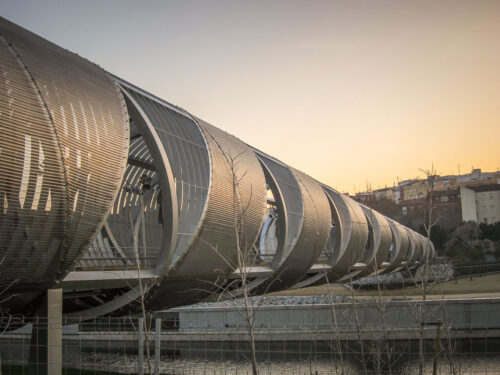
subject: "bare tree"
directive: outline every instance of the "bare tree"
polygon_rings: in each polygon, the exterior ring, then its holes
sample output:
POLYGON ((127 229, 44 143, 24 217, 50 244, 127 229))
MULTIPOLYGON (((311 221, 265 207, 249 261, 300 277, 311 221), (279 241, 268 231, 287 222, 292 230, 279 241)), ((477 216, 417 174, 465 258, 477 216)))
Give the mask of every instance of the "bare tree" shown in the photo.
MULTIPOLYGON (((338 338, 339 330, 337 315, 335 304, 335 300, 327 272, 326 271, 324 276, 326 283, 328 291, 329 301, 329 305, 331 309, 333 326, 332 327, 332 335, 334 336, 333 340, 339 356, 340 362, 340 370, 342 375, 346 373, 346 370, 344 360, 344 355, 343 350, 340 339, 338 338)), ((335 361, 335 367, 336 375, 338 372, 337 361, 335 361)))
POLYGON ((366 362, 364 342, 363 338, 361 334, 363 329, 359 316, 357 301, 354 291, 353 281, 352 276, 349 276, 349 282, 351 293, 351 298, 352 306, 354 314, 354 320, 356 332, 361 352, 361 360, 363 368, 363 373, 368 375, 367 360, 366 362))
POLYGON ((230 277, 220 270, 219 275, 216 281, 208 283, 211 287, 209 293, 218 295, 218 300, 228 300, 235 304, 242 313, 243 318, 245 322, 251 354, 252 375, 258 375, 258 368, 256 350, 255 317, 257 306, 250 301, 252 287, 251 282, 250 268, 254 265, 258 257, 253 244, 249 244, 249 240, 246 235, 246 227, 245 218, 250 204, 251 196, 248 202, 243 202, 241 198, 240 189, 240 185, 247 171, 240 172, 239 160, 246 150, 234 155, 230 152, 225 152, 221 149, 229 169, 231 178, 232 200, 232 211, 235 241, 235 258, 231 259, 223 254, 219 249, 218 245, 205 242, 223 261, 233 272, 230 277))
POLYGON ((437 173, 432 164, 431 169, 419 169, 426 175, 426 199, 424 223, 424 229, 426 235, 423 264, 419 266, 420 273, 420 277, 415 277, 409 268, 410 264, 406 264, 406 270, 415 286, 420 289, 420 294, 421 299, 420 303, 414 304, 409 304, 410 312, 411 310, 418 326, 418 369, 419 375, 423 375, 425 362, 425 336, 428 317, 427 314, 427 300, 429 292, 440 280, 439 275, 430 280, 430 255, 429 251, 431 244, 431 235, 432 227, 436 225, 439 219, 435 219, 433 213, 434 207, 433 196, 437 173))
POLYGON ((433 195, 436 177, 437 177, 436 171, 432 163, 431 169, 421 170, 426 176, 427 180, 426 214, 426 219, 424 225, 426 233, 426 240, 425 257, 423 267, 423 271, 421 283, 421 292, 422 302, 418 305, 420 306, 419 311, 420 322, 419 331, 419 375, 423 375, 424 359, 424 328, 426 321, 426 310, 427 295, 430 287, 435 283, 429 284, 429 260, 430 262, 429 253, 431 239, 430 241, 432 227, 438 222, 433 219, 433 195))
MULTIPOLYGON (((150 266, 147 254, 148 250, 146 241, 144 209, 144 194, 150 194, 152 178, 144 174, 139 180, 140 187, 124 188, 139 195, 139 205, 135 210, 133 217, 131 209, 129 212, 129 219, 132 236, 133 249, 133 253, 135 260, 135 268, 137 272, 137 286, 129 285, 130 288, 138 287, 138 296, 136 300, 141 318, 136 328, 131 315, 129 318, 137 332, 141 331, 143 340, 142 347, 146 349, 146 360, 149 375, 153 373, 152 359, 150 345, 150 334, 152 330, 153 322, 153 313, 147 308, 146 303, 147 295, 155 281, 147 280, 143 277, 142 271, 144 267, 150 266), (139 234, 142 229, 142 255, 139 244, 139 234)), ((140 367, 139 372, 144 371, 140 367)))

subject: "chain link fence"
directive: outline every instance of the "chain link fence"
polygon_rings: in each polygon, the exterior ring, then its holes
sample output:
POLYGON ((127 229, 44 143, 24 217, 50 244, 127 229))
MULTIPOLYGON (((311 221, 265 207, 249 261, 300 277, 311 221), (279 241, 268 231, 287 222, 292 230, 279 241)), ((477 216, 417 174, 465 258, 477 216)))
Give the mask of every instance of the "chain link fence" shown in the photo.
MULTIPOLYGON (((484 325, 462 326, 456 322, 471 322, 466 310, 444 314, 453 318, 413 325, 403 329, 394 325, 392 321, 376 321, 360 312, 358 320, 349 309, 350 320, 331 320, 322 324, 308 322, 304 314, 297 314, 296 322, 283 314, 283 309, 262 312, 255 327, 257 359, 259 374, 343 374, 419 374, 420 354, 419 338, 423 336, 423 374, 438 374, 500 374, 500 335, 497 327, 487 327, 498 312, 491 309, 482 310, 484 325), (274 321, 266 325, 262 320, 274 313, 274 321), (280 319, 284 322, 280 327, 277 323, 280 319)), ((206 375, 252 374, 248 326, 231 318, 223 320, 209 309, 204 309, 203 318, 184 316, 178 312, 168 312, 145 319, 135 317, 101 318, 85 321, 65 318, 62 329, 62 374, 166 374, 206 375)), ((47 360, 44 349, 36 338, 47 334, 46 320, 42 318, 12 318, 2 320, 2 333, 0 337, 0 354, 2 375, 27 374, 43 374, 42 369, 47 360)), ((343 314, 340 308, 337 314, 343 314)))

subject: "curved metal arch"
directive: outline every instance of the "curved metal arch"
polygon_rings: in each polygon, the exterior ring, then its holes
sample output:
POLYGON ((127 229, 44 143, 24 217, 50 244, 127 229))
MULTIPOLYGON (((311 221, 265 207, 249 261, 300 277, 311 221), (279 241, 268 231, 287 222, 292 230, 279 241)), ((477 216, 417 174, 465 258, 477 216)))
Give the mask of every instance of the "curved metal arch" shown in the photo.
POLYGON ((322 253, 320 256, 319 262, 324 262, 332 266, 338 263, 345 251, 345 247, 343 244, 347 243, 346 238, 350 233, 351 228, 342 228, 346 223, 346 217, 340 215, 339 208, 335 205, 333 200, 324 188, 329 204, 332 218, 330 232, 328 240, 322 253), (349 234, 344 232, 348 229, 349 234))
POLYGON ((265 218, 266 198, 265 178, 259 163, 247 146, 236 138, 220 130, 201 120, 197 119, 199 125, 207 139, 212 161, 212 189, 209 193, 205 218, 201 224, 200 232, 186 253, 182 265, 178 265, 169 272, 170 276, 183 274, 200 275, 213 273, 213 269, 233 271, 227 267, 227 262, 234 263, 236 258, 235 251, 235 213, 240 208, 234 206, 235 203, 244 209, 243 219, 245 248, 253 246, 262 227, 265 218), (230 164, 233 157, 238 159, 236 167, 232 168, 230 164), (233 184, 233 177, 238 181, 234 188, 233 184))
POLYGON ((120 81, 148 115, 157 133, 172 169, 172 179, 177 203, 176 210, 178 216, 177 239, 173 248, 171 246, 166 263, 166 273, 174 273, 180 263, 192 246, 206 218, 209 196, 212 189, 214 171, 212 157, 206 135, 195 118, 186 112, 128 83, 120 81))
POLYGON ((410 243, 410 246, 409 251, 406 262, 406 267, 407 269, 411 269, 415 267, 415 262, 417 258, 416 253, 417 255, 417 242, 416 233, 412 230, 409 228, 405 227, 405 229, 408 235, 410 243))
POLYGON ((350 273, 354 265, 358 262, 363 261, 362 257, 367 244, 369 233, 369 224, 364 213, 359 204, 350 198, 331 189, 327 189, 327 194, 334 204, 343 219, 341 228, 345 235, 343 239, 338 258, 332 269, 331 275, 328 276, 330 280, 336 280, 343 276, 350 273))
MULTIPOLYGON (((130 146, 129 161, 124 177, 121 190, 113 206, 105 224, 98 236, 80 260, 77 266, 79 270, 105 269, 109 267, 123 266, 127 267, 135 265, 155 270, 162 267, 161 255, 166 253, 163 232, 171 233, 169 226, 164 230, 164 226, 172 224, 172 220, 165 220, 169 215, 162 210, 161 193, 158 175, 151 155, 142 136, 134 138, 130 146), (135 235, 130 234, 130 226, 139 229, 135 235), (148 182, 141 182, 143 178, 151 180, 148 182)), ((171 201, 168 206, 172 206, 171 201)))
MULTIPOLYGON (((7 150, 18 147, 12 155, 24 149, 23 162, 15 173, 0 179, 9 185, 7 190, 0 188, 3 208, 0 218, 3 224, 1 245, 18 248, 15 255, 8 249, 0 249, 0 255, 10 254, 0 268, 2 279, 15 270, 16 286, 31 285, 36 288, 44 288, 63 278, 97 234, 105 219, 121 182, 126 163, 129 139, 128 116, 123 98, 111 77, 101 68, 0 17, 0 51, 4 76, 8 76, 0 90, 2 98, 11 98, 8 110, 2 108, 0 116, 10 113, 11 119, 2 119, 1 123, 9 126, 9 131, 2 131, 2 157, 9 157, 7 150), (20 227, 11 227, 15 221, 20 227), (10 239, 5 233, 12 233, 10 239)), ((17 164, 2 160, 0 165, 12 167, 17 164)))
POLYGON ((279 193, 279 198, 282 202, 283 212, 286 216, 285 222, 286 230, 279 236, 284 236, 282 241, 284 242, 283 248, 275 255, 272 265, 272 269, 278 269, 293 250, 301 232, 303 223, 303 198, 299 184, 289 167, 274 159, 254 149, 256 155, 268 172, 276 186, 279 193))
MULTIPOLYGON (((205 213, 210 182, 208 169, 211 167, 210 156, 204 135, 195 120, 186 113, 126 82, 117 78, 126 97, 134 124, 137 130, 136 138, 143 137, 153 160, 135 160, 131 166, 135 170, 145 162, 151 164, 159 181, 162 203, 161 208, 163 231, 154 235, 163 236, 160 257, 154 270, 158 278, 164 276, 172 270, 185 255, 199 230, 205 213)), ((106 302, 98 311, 113 312, 134 301, 137 291, 137 286, 122 295, 106 302)), ((93 314, 93 308, 88 311, 82 311, 81 314, 93 314)), ((135 174, 130 181, 136 181, 139 176, 135 174)), ((116 203, 121 205, 121 198, 116 203)), ((137 241, 130 241, 129 246, 137 241)), ((149 292, 153 295, 155 288, 149 292)))
POLYGON ((183 257, 170 270, 167 277, 158 288, 153 289, 150 305, 154 309, 195 302, 219 288, 219 283, 224 283, 227 277, 239 266, 237 249, 245 253, 252 249, 262 228, 266 215, 266 184, 264 174, 259 162, 248 146, 235 137, 197 118, 196 120, 205 135, 212 161, 211 174, 212 182, 207 201, 206 214, 200 225, 200 230, 183 257), (241 218, 243 225, 238 227, 238 223, 241 218))
POLYGON ((290 168, 299 186, 303 204, 303 219, 300 234, 294 246, 288 253, 271 279, 268 287, 268 291, 272 291, 291 287, 304 277, 327 243, 330 232, 331 218, 330 206, 327 198, 321 186, 317 181, 300 171, 290 168))
POLYGON ((277 225, 278 234, 277 238, 278 244, 271 264, 271 268, 275 269, 279 267, 284 251, 287 237, 288 225, 287 205, 283 197, 283 194, 278 183, 266 164, 261 159, 257 157, 264 173, 265 178, 270 187, 273 192, 274 198, 279 211, 277 220, 278 226, 277 225))
MULTIPOLYGON (((163 230, 163 234, 162 244, 160 252, 160 258, 155 271, 159 276, 163 276, 167 270, 168 263, 171 258, 172 249, 174 249, 177 241, 178 221, 178 212, 176 208, 178 205, 176 191, 172 169, 164 147, 155 127, 144 110, 130 93, 122 87, 122 89, 129 107, 129 111, 144 139, 152 156, 160 186, 163 192, 162 199, 163 230)), ((122 86, 125 83, 121 82, 122 86)))
POLYGON ((374 273, 378 273, 382 269, 382 265, 387 258, 392 242, 392 231, 386 218, 379 213, 361 204, 361 207, 365 213, 366 217, 372 228, 373 234, 373 245, 370 250, 372 250, 365 259, 366 268, 356 276, 360 277, 367 276, 374 273))
MULTIPOLYGON (((392 236, 392 244, 389 253, 385 261, 390 264, 397 263, 401 252, 402 239, 396 223, 390 218, 386 217, 386 219, 389 224, 391 230, 392 236)), ((384 270, 385 271, 387 270, 387 266, 384 270)))
MULTIPOLYGON (((168 262, 175 247, 178 224, 178 205, 173 173, 163 142, 158 133, 158 122, 153 123, 146 112, 131 94, 125 88, 130 86, 121 80, 122 91, 125 96, 130 115, 148 150, 140 160, 146 164, 152 163, 149 168, 153 168, 159 185, 162 192, 161 197, 161 209, 162 220, 161 229, 155 231, 152 235, 161 237, 161 242, 159 258, 152 268, 157 277, 163 277, 168 269, 168 262)), ((141 204, 137 206, 132 204, 131 199, 144 198, 136 193, 125 192, 123 188, 128 184, 135 185, 144 169, 129 163, 125 176, 131 175, 124 179, 121 191, 116 200, 110 216, 103 230, 103 236, 109 239, 115 250, 120 251, 122 246, 132 249, 132 246, 137 246, 138 238, 129 231, 130 225, 128 211, 122 213, 124 205, 132 205, 132 209, 141 213, 149 210, 141 204), (121 240, 115 238, 115 233, 121 240)), ((110 298, 100 305, 67 314, 69 316, 80 316, 84 318, 91 318, 100 314, 108 314, 123 308, 127 305, 136 301, 140 291, 140 286, 134 286, 124 293, 116 291, 117 295, 110 294, 110 298)), ((132 147, 130 151, 129 160, 138 156, 132 147)), ((122 250, 126 263, 129 258, 126 250, 122 250)), ((88 256, 84 257, 79 263, 83 263, 88 256)), ((132 265, 136 260, 132 255, 132 265)), ((134 266, 142 268, 145 264, 134 266)), ((138 136, 134 143, 138 143, 138 136)))
MULTIPOLYGON (((284 255, 286 242, 288 237, 288 221, 289 217, 287 210, 286 200, 278 182, 268 166, 259 156, 261 153, 256 150, 252 150, 256 156, 264 173, 265 179, 274 195, 275 203, 278 209, 278 217, 273 220, 277 221, 277 241, 278 243, 270 265, 270 269, 274 270, 274 274, 278 275, 278 270, 283 259, 284 255)), ((267 291, 270 285, 271 276, 258 276, 250 281, 247 286, 247 290, 253 293, 257 287, 263 291, 267 291)), ((240 288, 232 291, 231 294, 234 296, 240 296, 244 291, 240 288)), ((264 234, 262 231, 260 235, 264 234)), ((259 246, 264 245, 260 243, 259 246)))
POLYGON ((428 247, 427 238, 427 237, 420 234, 418 234, 419 237, 422 244, 422 252, 419 259, 418 260, 419 263, 423 265, 425 262, 428 255, 429 255, 428 259, 431 260, 432 250, 429 243, 429 245, 428 247))
POLYGON ((389 273, 401 268, 405 259, 407 252, 408 252, 409 242, 408 236, 406 232, 399 223, 391 219, 388 219, 393 236, 394 240, 393 243, 394 247, 392 255, 388 261, 390 265, 384 269, 382 273, 389 273))
POLYGON ((366 217, 359 204, 351 198, 334 190, 326 185, 321 185, 330 203, 331 213, 332 217, 335 217, 336 225, 335 231, 332 230, 327 245, 333 246, 332 251, 334 255, 329 260, 330 269, 325 268, 323 272, 317 274, 295 285, 294 288, 303 287, 314 283, 318 284, 325 278, 329 283, 347 278, 351 278, 360 272, 360 269, 355 269, 355 265, 362 261, 363 254, 367 244, 369 233, 368 223, 366 217))
POLYGON ((403 269, 407 267, 407 262, 412 251, 412 246, 409 233, 406 229, 407 228, 399 223, 397 223, 399 230, 400 228, 402 241, 401 250, 401 258, 402 256, 400 267, 396 268, 394 272, 403 270, 403 269))
POLYGON ((420 260, 424 251, 424 245, 421 238, 420 234, 414 231, 413 232, 415 239, 415 252, 413 262, 417 267, 420 263, 420 260))
POLYGON ((432 241, 430 241, 430 245, 431 249, 430 248, 431 253, 430 254, 429 259, 433 259, 436 255, 436 250, 434 245, 432 241))

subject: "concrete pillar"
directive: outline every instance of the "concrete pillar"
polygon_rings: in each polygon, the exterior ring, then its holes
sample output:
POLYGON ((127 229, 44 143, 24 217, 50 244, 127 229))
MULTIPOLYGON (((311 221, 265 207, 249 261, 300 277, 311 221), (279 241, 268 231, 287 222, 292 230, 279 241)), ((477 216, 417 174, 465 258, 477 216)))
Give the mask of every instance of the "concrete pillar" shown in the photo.
POLYGON ((161 318, 156 318, 155 321, 155 356, 154 373, 155 375, 159 375, 160 354, 161 348, 160 346, 161 342, 161 318))
POLYGON ((144 331, 144 322, 143 318, 139 318, 138 321, 138 375, 143 375, 144 369, 144 339, 143 335, 144 331))
POLYGON ((28 371, 29 375, 62 375, 62 289, 51 289, 46 292, 42 302, 37 311, 37 316, 33 324, 32 330, 28 371))

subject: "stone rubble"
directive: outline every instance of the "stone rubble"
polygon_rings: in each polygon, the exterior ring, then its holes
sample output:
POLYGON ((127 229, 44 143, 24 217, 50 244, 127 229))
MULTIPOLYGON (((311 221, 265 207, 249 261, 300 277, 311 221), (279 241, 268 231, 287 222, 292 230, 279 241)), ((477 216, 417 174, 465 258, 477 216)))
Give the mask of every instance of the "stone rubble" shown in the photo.
MULTIPOLYGON (((310 305, 346 303, 352 302, 352 296, 337 295, 331 296, 326 294, 324 295, 294 296, 260 296, 250 297, 249 299, 252 306, 285 306, 310 305)), ((380 282, 380 285, 419 282, 422 274, 422 267, 416 271, 413 281, 400 272, 384 275, 363 278, 353 282, 353 287, 376 285, 380 282)), ((433 280, 439 277, 443 281, 453 278, 453 269, 451 265, 447 264, 436 264, 430 266, 429 273, 429 280, 433 280)), ((217 302, 201 302, 194 305, 183 307, 186 308, 218 308, 241 307, 244 302, 240 299, 228 300, 217 302)), ((356 298, 359 302, 360 297, 356 298)))
MULTIPOLYGON (((344 303, 352 301, 351 297, 339 295, 334 296, 326 295, 313 295, 309 296, 256 296, 249 299, 252 306, 277 306, 300 305, 322 304, 339 303, 344 303)), ((211 308, 216 307, 229 307, 242 306, 243 302, 240 298, 236 300, 229 300, 218 302, 204 302, 189 306, 192 307, 200 308, 209 307, 211 308)))

